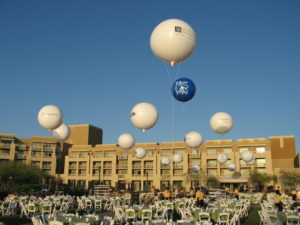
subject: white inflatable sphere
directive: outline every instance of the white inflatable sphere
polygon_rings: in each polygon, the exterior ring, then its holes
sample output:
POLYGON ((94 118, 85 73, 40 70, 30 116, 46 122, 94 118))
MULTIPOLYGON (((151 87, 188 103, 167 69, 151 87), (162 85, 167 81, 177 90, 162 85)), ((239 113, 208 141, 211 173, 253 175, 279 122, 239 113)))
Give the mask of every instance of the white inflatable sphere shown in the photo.
POLYGON ((42 107, 39 112, 37 118, 40 125, 44 128, 49 130, 53 130, 57 128, 62 124, 63 120, 63 114, 61 110, 57 106, 53 105, 47 105, 43 107, 42 107))
POLYGON ((244 160, 246 162, 248 162, 252 160, 254 156, 252 152, 247 150, 247 151, 242 152, 242 156, 241 154, 242 160, 244 160))
POLYGON ((155 106, 149 103, 143 102, 134 106, 132 110, 131 111, 131 121, 135 127, 136 127, 144 131, 153 127, 156 123, 158 119, 158 112, 155 106))
POLYGON ((233 163, 229 163, 227 167, 227 169, 231 171, 235 171, 236 167, 237 166, 233 163))
POLYGON ((217 112, 219 113, 215 113, 211 118, 210 123, 211 129, 217 133, 222 135, 228 132, 232 129, 233 125, 233 120, 231 116, 227 113, 223 112, 217 112))
POLYGON ((183 161, 183 157, 182 154, 175 154, 173 157, 173 162, 177 163, 181 163, 183 161))
POLYGON ((165 157, 164 156, 161 160, 161 165, 165 166, 169 165, 170 161, 169 158, 165 157))
POLYGON ((133 147, 135 143, 135 139, 134 138, 131 134, 125 133, 121 135, 120 135, 118 139, 118 145, 125 150, 127 150, 133 147))
POLYGON ((217 160, 219 163, 224 164, 227 160, 227 155, 223 153, 220 153, 219 155, 218 153, 217 160))
POLYGON ((201 134, 195 131, 192 131, 188 133, 185 136, 185 141, 186 145, 190 147, 191 148, 196 148, 200 146, 202 144, 203 138, 201 134))
POLYGON ((139 159, 141 159, 145 157, 146 153, 145 149, 140 147, 141 148, 136 148, 134 151, 134 156, 139 159))
POLYGON ((55 138, 57 139, 55 140, 61 141, 65 141, 70 135, 70 128, 65 124, 61 124, 59 127, 51 131, 52 136, 55 138))
POLYGON ((199 172, 200 171, 200 167, 197 165, 193 165, 195 166, 192 166, 191 170, 195 173, 199 172))
POLYGON ((150 45, 153 52, 158 58, 173 65, 177 63, 181 62, 191 56, 196 46, 197 39, 196 34, 191 26, 185 22, 181 20, 177 19, 169 19, 162 22, 156 26, 151 35, 150 41, 150 45))
POLYGON ((255 158, 254 158, 250 161, 246 162, 247 165, 254 165, 255 163, 255 158))

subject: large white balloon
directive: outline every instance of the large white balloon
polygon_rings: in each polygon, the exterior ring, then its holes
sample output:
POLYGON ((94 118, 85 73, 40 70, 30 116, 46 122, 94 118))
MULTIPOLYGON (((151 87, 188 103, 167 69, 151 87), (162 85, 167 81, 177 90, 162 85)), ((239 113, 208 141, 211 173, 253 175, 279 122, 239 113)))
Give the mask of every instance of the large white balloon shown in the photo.
POLYGON ((156 26, 151 35, 150 41, 150 45, 153 52, 158 58, 166 62, 171 63, 172 66, 177 63, 181 62, 191 56, 196 46, 197 39, 196 34, 191 26, 185 22, 181 20, 177 19, 168 19, 156 26))
POLYGON ((193 165, 191 169, 192 171, 196 173, 200 171, 200 167, 197 165, 193 165))
POLYGON ((254 165, 255 163, 255 158, 253 157, 254 158, 250 161, 246 162, 247 165, 254 165))
POLYGON ((131 111, 131 121, 135 127, 136 127, 144 131, 153 127, 156 123, 158 119, 158 112, 155 106, 149 103, 143 102, 134 106, 132 110, 131 111))
POLYGON ((227 167, 227 169, 231 171, 235 171, 236 167, 237 166, 233 163, 229 163, 227 167))
POLYGON ((141 148, 136 148, 134 151, 134 156, 139 159, 141 159, 145 157, 146 153, 145 149, 140 147, 141 148))
POLYGON ((165 157, 164 156, 161 160, 161 165, 165 166, 169 165, 170 161, 169 158, 165 157))
POLYGON ((227 160, 227 155, 223 153, 220 153, 219 155, 218 153, 217 160, 219 163, 224 164, 227 160))
POLYGON ((183 161, 183 157, 182 154, 175 154, 173 157, 173 162, 178 163, 182 162, 183 161))
POLYGON ((65 124, 61 124, 59 127, 51 131, 52 136, 58 140, 59 141, 65 141, 70 135, 70 128, 65 124))
POLYGON ((47 105, 43 107, 42 107, 38 113, 38 114, 37 118, 40 125, 44 128, 49 130, 53 130, 57 128, 62 124, 63 120, 63 114, 59 107, 58 107, 54 105, 47 105))
POLYGON ((241 156, 243 161, 244 160, 246 162, 248 162, 252 160, 254 156, 252 152, 248 150, 241 153, 243 154, 241 156))
POLYGON ((196 148, 200 146, 202 144, 203 138, 201 134, 195 131, 192 131, 188 133, 185 136, 185 143, 191 148, 196 148))
POLYGON ((133 147, 135 143, 135 139, 134 138, 131 134, 125 133, 121 135, 120 135, 118 139, 118 145, 122 148, 126 150, 127 150, 133 147))
POLYGON ((211 118, 210 123, 211 129, 217 133, 222 135, 228 132, 232 129, 233 124, 233 120, 231 116, 227 113, 223 112, 217 112, 219 113, 215 113, 211 118))

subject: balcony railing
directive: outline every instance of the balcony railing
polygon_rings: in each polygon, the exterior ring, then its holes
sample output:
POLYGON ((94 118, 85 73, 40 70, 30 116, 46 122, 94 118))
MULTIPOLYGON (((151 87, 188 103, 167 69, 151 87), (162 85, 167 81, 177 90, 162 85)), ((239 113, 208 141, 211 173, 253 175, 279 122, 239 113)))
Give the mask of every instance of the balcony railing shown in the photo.
POLYGON ((266 167, 266 163, 256 163, 255 166, 258 167, 266 167))
POLYGON ((128 156, 126 155, 119 155, 118 158, 120 160, 127 160, 128 158, 128 156))
POLYGON ((41 151, 41 148, 38 146, 31 146, 31 150, 34 151, 41 151))
POLYGON ((172 175, 178 177, 179 176, 183 176, 185 174, 176 174, 172 175))
POLYGON ((112 165, 104 165, 103 168, 106 169, 112 169, 112 165))
POLYGON ((189 158, 200 158, 201 154, 200 156, 200 153, 196 154, 191 154, 190 153, 189 158))
POLYGON ((1 155, 5 156, 9 156, 11 154, 8 152, 2 152, 1 155))
POLYGON ((77 175, 79 176, 86 176, 86 173, 81 173, 79 174, 77 175))
POLYGON ((26 145, 16 145, 16 149, 19 150, 26 150, 26 145))
POLYGON ((118 178, 120 179, 124 179, 125 178, 125 174, 118 174, 118 178))
POLYGON ((175 164, 173 166, 174 169, 183 169, 183 165, 179 165, 175 164))
POLYGON ((53 150, 53 148, 49 147, 43 147, 43 151, 50 152, 54 151, 53 150))
POLYGON ((76 169, 76 165, 69 165, 69 169, 76 169))
POLYGON ((76 176, 76 173, 69 173, 69 176, 76 176))
POLYGON ((87 165, 79 165, 79 169, 86 169, 87 167, 87 165))
POLYGON ((10 149, 10 144, 6 143, 2 143, 1 148, 4 149, 10 149))
POLYGON ((169 174, 162 174, 161 177, 164 178, 170 178, 172 176, 169 174))
POLYGON ((144 165, 144 169, 153 169, 153 165, 144 165))
POLYGON ((170 169, 170 165, 161 165, 161 169, 170 169))
POLYGON ((207 164, 207 168, 217 168, 217 164, 207 164))
POLYGON ((103 174, 104 177, 108 177, 112 176, 112 174, 103 174))
POLYGON ((51 165, 44 165, 43 164, 42 169, 51 169, 51 165))
POLYGON ((16 154, 16 158, 19 159, 26 159, 26 155, 20 154, 16 154))
POLYGON ((141 174, 132 174, 133 177, 141 177, 141 174))
POLYGON ((117 169, 128 169, 128 165, 117 165, 117 169))
POLYGON ((52 158, 52 156, 50 155, 44 154, 43 157, 46 158, 52 158))
POLYGON ((141 169, 141 165, 133 165, 132 168, 135 169, 141 169))

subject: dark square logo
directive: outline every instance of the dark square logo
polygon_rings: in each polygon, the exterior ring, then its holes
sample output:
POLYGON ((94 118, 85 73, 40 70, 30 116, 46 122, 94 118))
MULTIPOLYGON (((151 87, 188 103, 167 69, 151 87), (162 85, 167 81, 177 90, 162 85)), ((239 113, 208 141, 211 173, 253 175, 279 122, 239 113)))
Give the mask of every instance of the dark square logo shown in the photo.
POLYGON ((178 26, 175 26, 175 32, 177 32, 181 33, 181 30, 182 28, 178 26))

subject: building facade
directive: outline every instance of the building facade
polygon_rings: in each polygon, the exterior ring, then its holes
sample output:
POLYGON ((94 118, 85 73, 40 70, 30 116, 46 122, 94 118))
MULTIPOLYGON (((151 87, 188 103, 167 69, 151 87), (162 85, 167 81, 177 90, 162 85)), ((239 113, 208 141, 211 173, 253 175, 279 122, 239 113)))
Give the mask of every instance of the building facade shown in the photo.
POLYGON ((247 183, 250 174, 255 171, 278 175, 281 169, 293 169, 298 165, 299 160, 296 156, 295 136, 284 136, 264 138, 229 140, 210 140, 195 149, 190 148, 183 142, 147 143, 137 143, 132 149, 124 150, 115 144, 102 144, 102 129, 86 124, 81 125, 71 125, 71 136, 64 142, 57 142, 54 138, 40 137, 32 137, 28 139, 18 138, 14 135, 6 134, 0 134, 1 147, 0 152, 0 163, 9 160, 37 166, 52 175, 60 175, 64 182, 70 185, 89 189, 96 182, 102 182, 121 189, 130 188, 137 190, 148 189, 153 186, 157 189, 182 187, 189 188, 200 184, 205 185, 212 177, 218 179, 220 183, 225 184, 247 183), (256 161, 251 165, 246 164, 241 158, 241 153, 247 150, 253 152, 256 161), (145 149, 146 155, 143 159, 139 159, 134 156, 134 149, 140 147, 145 149), (216 160, 219 153, 225 153, 228 159, 225 164, 221 164, 216 160), (184 160, 180 163, 173 163, 173 154, 182 154, 184 160), (170 159, 170 164, 166 166, 161 166, 161 160, 164 156, 170 159), (229 163, 233 163, 237 166, 235 171, 229 171, 227 167, 229 163), (200 172, 195 173, 190 170, 195 165, 200 166, 200 172))

